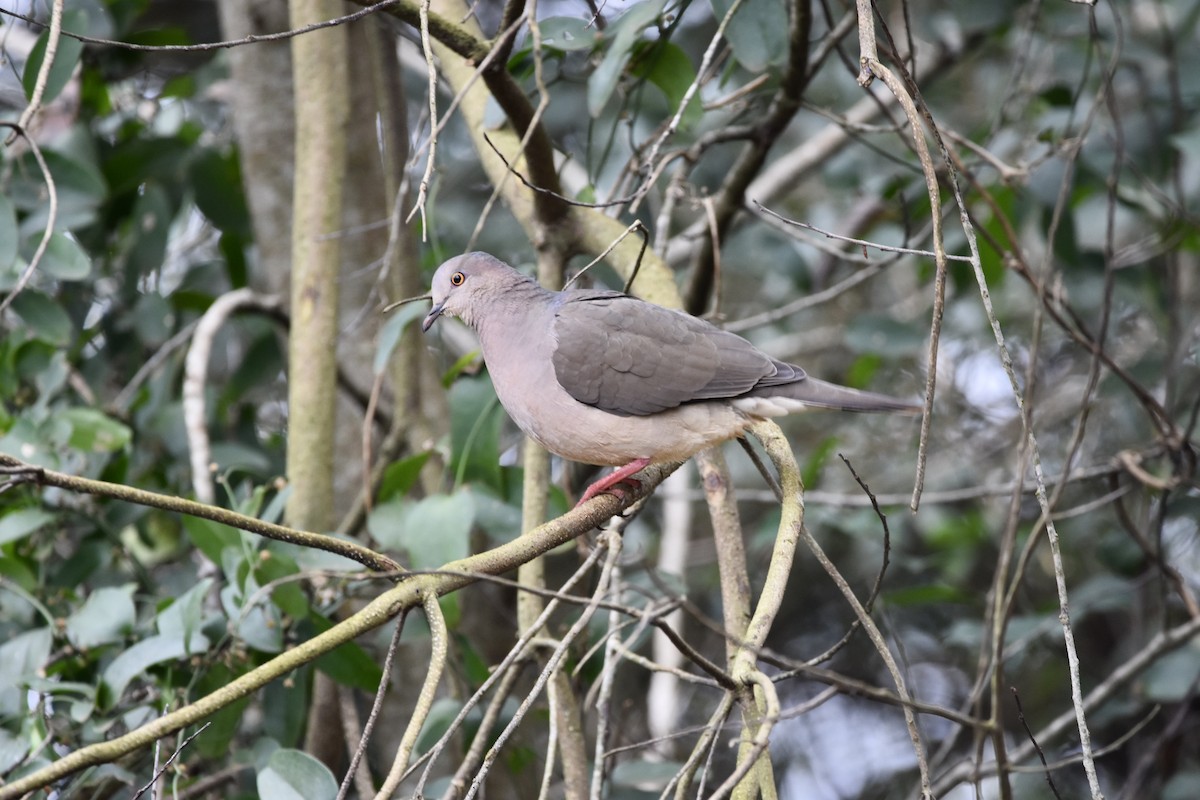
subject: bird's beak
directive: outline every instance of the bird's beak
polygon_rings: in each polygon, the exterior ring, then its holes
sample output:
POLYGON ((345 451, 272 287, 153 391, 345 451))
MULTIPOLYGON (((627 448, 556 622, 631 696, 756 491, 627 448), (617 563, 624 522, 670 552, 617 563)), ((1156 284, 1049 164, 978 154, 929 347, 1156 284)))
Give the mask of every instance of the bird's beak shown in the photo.
POLYGON ((434 306, 429 313, 424 319, 422 323, 422 331, 427 332, 434 323, 442 314, 444 310, 444 302, 434 306))

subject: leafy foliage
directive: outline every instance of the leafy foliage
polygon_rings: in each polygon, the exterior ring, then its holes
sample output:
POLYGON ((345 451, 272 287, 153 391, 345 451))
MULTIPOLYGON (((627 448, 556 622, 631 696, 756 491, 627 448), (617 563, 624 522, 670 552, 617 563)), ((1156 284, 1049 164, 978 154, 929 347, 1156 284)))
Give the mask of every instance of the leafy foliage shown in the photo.
MULTIPOLYGON (((1007 772, 992 778, 998 745, 1023 766, 1037 766, 1030 738, 1069 766, 1052 772, 1062 797, 1087 792, 1072 726, 1058 580, 1064 579, 1085 696, 1099 687, 1112 692, 1087 709, 1095 747, 1118 744, 1099 764, 1101 784, 1128 785, 1139 797, 1194 797, 1197 743, 1197 14, 1176 1, 1148 8, 975 3, 956 8, 912 7, 880 37, 885 62, 909 69, 955 166, 940 172, 946 251, 971 252, 971 237, 953 223, 957 189, 979 242, 978 270, 964 259, 948 265, 926 495, 916 516, 900 511, 909 502, 917 427, 898 420, 827 415, 787 421, 809 491, 807 521, 862 598, 880 575, 874 617, 902 658, 917 698, 956 712, 921 717, 943 793, 974 779, 979 756, 987 779, 1034 798, 1045 783, 1007 772), (1035 470, 978 284, 981 275, 1013 361, 1041 458, 1035 470), (1050 556, 1043 510, 1032 493, 1036 473, 1049 481, 1061 563, 1050 556), (880 522, 837 453, 846 455, 888 511, 888 546, 880 522), (996 728, 986 747, 961 715, 996 728)), ((182 9, 132 0, 66 9, 63 30, 111 40, 107 46, 61 37, 40 93, 41 113, 6 147, 0 176, 0 452, 26 466, 6 468, 0 497, 0 776, 8 782, 228 687, 274 657, 327 634, 386 586, 345 557, 132 500, 112 486, 189 498, 197 491, 189 456, 206 430, 217 505, 266 523, 283 521, 287 496, 286 324, 267 303, 235 314, 213 335, 198 417, 185 406, 186 353, 199 322, 232 289, 276 289, 287 281, 268 273, 247 141, 237 142, 229 55, 125 49, 199 40, 182 9), (108 484, 103 492, 38 483, 36 468, 108 484)), ((460 112, 446 114, 425 215, 345 223, 347 240, 369 227, 430 236, 421 263, 477 245, 517 262, 589 249, 565 240, 606 214, 644 224, 679 271, 684 297, 815 376, 916 397, 925 365, 933 309, 932 212, 909 126, 882 90, 871 101, 855 81, 859 71, 849 8, 753 0, 682 4, 647 0, 598 9, 568 4, 541 11, 536 38, 525 20, 489 85, 488 129, 535 118, 556 152, 536 153, 534 139, 523 172, 541 155, 561 182, 554 196, 633 199, 547 223, 508 194, 510 215, 494 212, 476 245, 472 229, 484 212, 491 156, 460 112), (882 247, 847 244, 788 225, 797 220, 882 247), (711 63, 704 67, 714 29, 737 5, 711 63), (547 101, 537 114, 513 114, 514 97, 547 101), (791 39, 797 13, 812 13, 811 36, 791 39), (789 87, 789 63, 811 64, 789 87)), ((353 341, 369 303, 345 319, 343 397, 355 421, 338 432, 375 449, 337 463, 366 499, 339 498, 347 523, 337 533, 429 571, 520 535, 524 471, 511 466, 514 439, 476 352, 447 340, 440 365, 413 334, 424 309, 414 303, 393 313, 369 344, 353 341), (397 378, 397 362, 418 363, 408 380, 397 378)), ((726 639, 713 631, 728 602, 705 523, 675 531, 657 504, 627 527, 626 558, 607 600, 618 610, 587 618, 581 602, 555 612, 545 640, 579 626, 555 690, 594 699, 579 719, 608 725, 607 797, 632 798, 667 791, 715 706, 675 685, 670 731, 656 728, 646 697, 672 669, 712 677, 692 662, 649 677, 649 618, 686 595, 689 618, 671 624, 709 662, 725 665, 726 639), (664 538, 682 536, 686 560, 666 567, 664 538)), ((174 780, 225 773, 233 796, 335 797, 340 774, 301 749, 316 735, 341 742, 344 719, 317 717, 311 699, 323 678, 368 697, 383 677, 384 641, 365 635, 209 714, 174 780)), ((917 779, 912 750, 883 706, 846 695, 811 709, 816 684, 797 676, 778 679, 784 711, 770 737, 774 775, 783 795, 906 797, 917 779), (863 755, 851 770, 838 755, 839 742, 863 755)), ((473 587, 440 600, 454 689, 415 716, 415 690, 402 694, 399 714, 416 720, 415 753, 427 753, 447 731, 426 789, 444 789, 478 734, 493 740, 521 718, 517 696, 497 699, 490 732, 481 707, 466 708, 519 635, 508 589, 473 587)), ((779 671, 795 668, 841 639, 854 616, 812 559, 797 558, 769 644, 779 671)), ((747 460, 730 456, 756 592, 775 546, 779 513, 747 460)), ((534 796, 550 734, 550 711, 533 711, 489 780, 496 795, 534 796)), ((51 34, 44 27, 6 18, 15 120, 34 95, 51 34)), ((155 774, 147 750, 74 778, 96 794, 143 786, 155 774)), ((854 634, 827 666, 862 684, 893 689, 869 641, 854 634)), ((423 682, 437 622, 406 621, 402 686, 423 682)), ((368 273, 380 286, 403 246, 346 269, 346 286, 368 273)), ((551 510, 567 508, 581 482, 557 467, 551 510)), ((397 177, 367 170, 350 175, 347 196, 388 185, 397 177)), ((715 748, 711 768, 717 784, 735 770, 737 748, 715 748)), ((577 566, 574 551, 547 559, 559 583, 577 566)), ((396 742, 367 753, 373 774, 382 777, 396 742)), ((409 97, 409 123, 425 137, 423 94, 409 97)), ((395 158, 370 115, 378 162, 395 158)), ((404 74, 404 92, 425 92, 427 75, 404 74)), ((485 30, 495 33, 500 17, 479 8, 485 30)), ((404 168, 421 183, 422 153, 404 168)))

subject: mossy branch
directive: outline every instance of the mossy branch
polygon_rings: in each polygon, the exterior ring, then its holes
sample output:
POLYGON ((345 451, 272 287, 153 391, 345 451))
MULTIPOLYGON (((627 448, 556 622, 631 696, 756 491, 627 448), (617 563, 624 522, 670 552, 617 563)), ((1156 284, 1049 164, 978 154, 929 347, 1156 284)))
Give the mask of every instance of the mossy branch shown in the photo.
POLYGON ((28 483, 65 489, 73 492, 105 497, 213 521, 275 540, 330 552, 355 561, 376 572, 397 572, 402 570, 401 565, 389 557, 354 542, 319 533, 301 530, 265 521, 230 510, 170 495, 162 494, 119 484, 76 476, 42 468, 0 453, 0 472, 8 474, 8 484, 28 483))
MULTIPOLYGON (((197 723, 239 699, 344 644, 388 622, 401 611, 422 605, 428 595, 442 596, 473 583, 476 579, 463 573, 499 574, 510 571, 590 530, 652 492, 662 480, 680 465, 654 465, 640 473, 640 484, 622 500, 612 495, 601 495, 578 508, 494 549, 444 565, 445 573, 415 575, 388 589, 351 617, 194 702, 115 739, 81 748, 18 780, 0 787, 0 800, 13 800, 90 766, 112 762, 155 741, 197 723)), ((13 462, 29 469, 7 456, 0 456, 0 465, 11 466, 13 462)))

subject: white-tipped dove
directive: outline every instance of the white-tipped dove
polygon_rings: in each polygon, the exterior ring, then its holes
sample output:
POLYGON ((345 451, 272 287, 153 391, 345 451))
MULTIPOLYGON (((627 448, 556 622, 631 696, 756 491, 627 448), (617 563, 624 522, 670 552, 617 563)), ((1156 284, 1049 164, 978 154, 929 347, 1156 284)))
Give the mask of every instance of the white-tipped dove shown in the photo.
POLYGON ((620 292, 604 290, 549 291, 488 253, 473 252, 450 259, 439 267, 432 281, 432 308, 421 326, 426 332, 442 314, 456 316, 477 332, 498 399, 521 430, 552 453, 574 461, 619 468, 587 489, 579 503, 614 488, 651 463, 683 460, 706 448, 740 436, 754 421, 816 407, 855 411, 916 411, 918 407, 896 398, 856 390, 808 377, 802 368, 772 358, 741 337, 685 313, 661 307, 620 292))

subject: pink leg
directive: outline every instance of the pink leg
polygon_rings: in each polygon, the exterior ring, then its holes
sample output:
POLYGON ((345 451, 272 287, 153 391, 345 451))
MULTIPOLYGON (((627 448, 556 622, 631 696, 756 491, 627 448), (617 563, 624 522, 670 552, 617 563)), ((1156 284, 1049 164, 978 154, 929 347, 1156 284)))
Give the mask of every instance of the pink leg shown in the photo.
POLYGON ((630 480, 631 476, 646 467, 651 463, 650 459, 643 457, 615 470, 609 475, 597 481, 588 487, 575 507, 580 506, 599 494, 606 493, 612 493, 620 496, 624 496, 617 485, 625 482, 638 483, 630 480))

